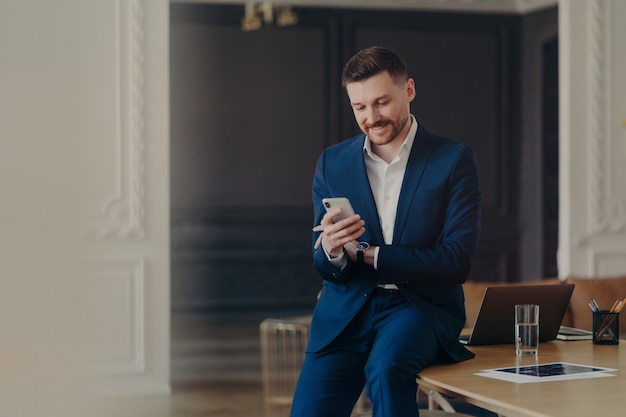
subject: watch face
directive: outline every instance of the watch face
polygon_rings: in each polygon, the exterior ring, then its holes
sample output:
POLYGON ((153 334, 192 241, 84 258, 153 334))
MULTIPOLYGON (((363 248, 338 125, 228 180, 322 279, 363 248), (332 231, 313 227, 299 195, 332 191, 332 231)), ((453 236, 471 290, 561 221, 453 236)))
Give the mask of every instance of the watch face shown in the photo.
POLYGON ((362 251, 366 251, 369 247, 370 245, 366 242, 359 242, 356 247, 356 249, 362 251))

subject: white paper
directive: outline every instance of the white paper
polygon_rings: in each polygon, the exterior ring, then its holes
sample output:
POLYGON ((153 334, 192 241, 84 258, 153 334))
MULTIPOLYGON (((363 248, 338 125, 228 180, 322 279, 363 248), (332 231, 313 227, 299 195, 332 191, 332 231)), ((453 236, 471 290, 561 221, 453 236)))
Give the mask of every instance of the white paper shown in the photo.
POLYGON ((566 380, 616 376, 610 373, 616 371, 616 369, 610 368, 561 362, 554 362, 552 363, 508 367, 483 370, 474 375, 497 379, 517 383, 542 382, 566 380))

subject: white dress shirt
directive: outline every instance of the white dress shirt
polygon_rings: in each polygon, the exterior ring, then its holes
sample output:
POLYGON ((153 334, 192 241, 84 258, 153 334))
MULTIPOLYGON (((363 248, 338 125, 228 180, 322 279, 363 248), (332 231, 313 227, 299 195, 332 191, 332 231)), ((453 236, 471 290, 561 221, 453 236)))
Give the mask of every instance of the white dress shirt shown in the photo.
POLYGON ((371 189, 374 197, 385 244, 390 245, 393 239, 394 227, 397 208, 404 175, 417 129, 417 123, 414 117, 411 116, 412 123, 410 129, 395 158, 389 163, 386 162, 371 150, 371 143, 367 137, 364 144, 364 158, 371 189))

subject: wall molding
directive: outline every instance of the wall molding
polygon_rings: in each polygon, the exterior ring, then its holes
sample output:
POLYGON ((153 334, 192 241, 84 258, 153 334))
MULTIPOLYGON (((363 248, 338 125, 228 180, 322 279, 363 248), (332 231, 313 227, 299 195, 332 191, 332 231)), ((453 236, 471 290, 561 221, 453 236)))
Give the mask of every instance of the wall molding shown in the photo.
POLYGON ((598 250, 592 250, 592 255, 593 275, 596 276, 607 277, 622 276, 626 270, 626 253, 623 249, 615 248, 616 249, 598 250))
POLYGON ((617 136, 611 127, 612 114, 610 110, 613 96, 611 27, 612 2, 608 0, 594 0, 589 3, 590 13, 589 61, 589 100, 588 104, 590 117, 589 130, 589 150, 588 159, 590 170, 589 193, 589 199, 592 235, 611 233, 623 233, 626 229, 626 203, 615 194, 615 179, 616 173, 612 161, 612 155, 620 150, 615 148, 617 136))
MULTIPOLYGON (((423 0, 419 1, 407 0, 397 0, 393 1, 383 0, 315 0, 315 7, 338 7, 358 9, 379 9, 383 8, 391 10, 436 11, 461 12, 478 12, 524 14, 530 13, 557 5, 558 0, 423 0)), ((216 3, 242 5, 244 0, 171 0, 172 3, 216 3)), ((309 7, 313 2, 309 0, 290 0, 289 4, 293 6, 309 7)))
POLYGON ((144 76, 144 9, 141 0, 118 0, 116 4, 118 37, 117 42, 117 68, 116 81, 118 89, 117 98, 117 135, 116 142, 117 163, 114 174, 116 192, 103 202, 99 219, 93 235, 97 240, 114 239, 143 239, 145 234, 145 215, 144 198, 145 192, 144 161, 145 157, 144 118, 144 99, 145 95, 144 76))
POLYGON ((91 296, 89 300, 89 306, 91 313, 87 326, 94 329, 91 333, 93 337, 92 341, 99 345, 92 347, 93 355, 91 370, 97 375, 116 375, 141 374, 146 371, 145 337, 146 333, 145 300, 145 260, 141 258, 110 258, 90 261, 87 266, 91 296))

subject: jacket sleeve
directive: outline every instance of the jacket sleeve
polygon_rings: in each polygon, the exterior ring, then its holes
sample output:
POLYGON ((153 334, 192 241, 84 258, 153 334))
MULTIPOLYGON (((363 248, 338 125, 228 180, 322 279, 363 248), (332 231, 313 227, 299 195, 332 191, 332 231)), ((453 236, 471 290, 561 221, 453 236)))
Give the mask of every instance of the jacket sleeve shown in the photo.
MULTIPOLYGON (((314 232, 312 241, 313 251, 313 259, 314 267, 323 279, 333 282, 340 283, 346 282, 351 275, 351 270, 352 266, 349 260, 343 269, 338 268, 329 261, 322 247, 313 248, 321 232, 314 232)), ((313 183, 313 188, 314 226, 320 224, 321 220, 325 213, 325 209, 323 205, 322 199, 332 196, 327 184, 326 175, 326 151, 320 156, 316 168, 313 183)))

